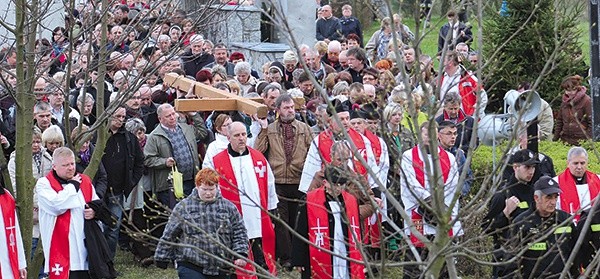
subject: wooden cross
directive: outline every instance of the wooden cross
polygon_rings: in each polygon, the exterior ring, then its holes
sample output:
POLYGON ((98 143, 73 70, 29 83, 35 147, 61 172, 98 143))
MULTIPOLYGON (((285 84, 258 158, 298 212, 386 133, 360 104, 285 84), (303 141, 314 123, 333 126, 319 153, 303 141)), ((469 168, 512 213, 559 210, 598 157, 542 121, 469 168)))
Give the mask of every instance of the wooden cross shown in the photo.
MULTIPOLYGON (((214 88, 210 86, 184 77, 174 73, 168 73, 163 77, 163 82, 167 85, 182 91, 187 92, 192 88, 194 93, 199 99, 175 99, 175 107, 176 111, 184 112, 195 111, 240 111, 250 115, 257 114, 257 118, 266 118, 268 111, 267 106, 263 104, 263 98, 245 98, 220 89, 214 88)), ((301 107, 304 103, 304 98, 293 98, 297 108, 301 107)))

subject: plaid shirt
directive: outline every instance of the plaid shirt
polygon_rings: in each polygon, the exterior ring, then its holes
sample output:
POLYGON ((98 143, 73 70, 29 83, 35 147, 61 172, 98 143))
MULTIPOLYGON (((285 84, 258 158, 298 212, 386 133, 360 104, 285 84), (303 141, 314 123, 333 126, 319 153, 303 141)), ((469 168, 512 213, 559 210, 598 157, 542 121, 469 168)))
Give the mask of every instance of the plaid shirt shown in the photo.
POLYGON ((249 241, 242 217, 233 203, 223 198, 219 195, 214 202, 204 202, 200 200, 196 189, 193 189, 192 193, 186 198, 177 204, 173 210, 155 253, 155 261, 168 261, 175 260, 179 262, 187 262, 203 268, 200 272, 206 275, 218 275, 222 268, 228 269, 223 261, 232 262, 234 256, 225 249, 230 249, 246 257, 249 249, 248 245, 249 241))

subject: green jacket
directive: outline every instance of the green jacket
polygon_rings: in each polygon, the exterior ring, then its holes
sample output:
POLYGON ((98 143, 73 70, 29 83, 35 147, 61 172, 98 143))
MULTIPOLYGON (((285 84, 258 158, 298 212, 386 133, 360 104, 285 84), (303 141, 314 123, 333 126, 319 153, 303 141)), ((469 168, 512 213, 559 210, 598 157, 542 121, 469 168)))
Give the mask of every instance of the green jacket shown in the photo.
MULTIPOLYGON (((166 165, 166 159, 173 156, 171 143, 162 125, 158 125, 149 135, 144 150, 145 159, 144 161, 145 165, 150 170, 149 174, 151 178, 152 188, 153 193, 169 190, 172 186, 168 181, 168 176, 172 169, 166 165)), ((181 128, 193 154, 192 155, 196 170, 200 167, 197 147, 197 142, 194 129, 192 126, 181 123, 177 123, 181 128)))

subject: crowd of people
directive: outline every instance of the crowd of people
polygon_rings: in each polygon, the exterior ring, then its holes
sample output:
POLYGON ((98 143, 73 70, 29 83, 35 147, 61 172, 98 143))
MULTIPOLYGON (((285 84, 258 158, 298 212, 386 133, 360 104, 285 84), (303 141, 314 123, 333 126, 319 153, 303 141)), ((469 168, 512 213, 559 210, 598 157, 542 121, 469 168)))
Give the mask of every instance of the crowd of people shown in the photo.
MULTIPOLYGON (((244 278, 297 268, 304 278, 364 278, 378 269, 366 269, 365 261, 378 262, 387 254, 404 255, 403 278, 417 278, 423 271, 415 259, 427 257, 427 243, 435 237, 441 224, 447 223, 449 237, 460 242, 463 231, 460 202, 471 198, 473 175, 466 156, 478 146, 474 119, 483 117, 488 100, 483 86, 472 70, 484 57, 469 48, 473 35, 454 10, 447 13, 448 22, 439 29, 438 53, 425 54, 415 47, 416 37, 398 14, 381 19, 381 29, 363 40, 362 26, 349 5, 344 5, 339 19, 328 4, 319 8, 316 23, 316 44, 286 51, 280 61, 271 61, 256 70, 241 52, 232 52, 225 43, 208 41, 184 10, 172 8, 167 2, 147 3, 135 0, 109 6, 107 42, 102 40, 102 24, 93 21, 101 12, 90 1, 67 13, 66 25, 53 28, 52 38, 36 41, 37 76, 32 94, 36 99, 32 141, 34 189, 33 195, 33 251, 24 251, 15 210, 14 192, 1 190, 0 244, 0 271, 3 278, 26 278, 25 260, 42 244, 45 260, 43 269, 27 271, 54 278, 115 278, 118 274, 113 265, 117 248, 133 253, 140 265, 167 268, 174 261, 180 278, 244 278), (177 112, 173 100, 198 98, 193 92, 185 92, 162 82, 169 72, 239 96, 261 98, 268 111, 266 119, 236 111, 177 112), (100 162, 91 161, 99 135, 95 130, 103 120, 108 134, 100 162), (90 164, 99 165, 93 178, 82 173, 90 164), (175 198, 174 186, 182 186, 184 199, 175 198), (404 242, 410 242, 417 251, 403 253, 404 242), (435 72, 433 59, 440 59, 444 71, 435 72), (441 178, 430 175, 437 160, 441 178), (105 107, 107 116, 99 113, 96 107, 105 107), (448 211, 446 221, 438 213, 448 211)), ((491 198, 482 228, 494 238, 494 277, 512 276, 516 272, 525 277, 553 277, 567 267, 574 276, 593 259, 598 242, 598 228, 591 208, 600 188, 599 176, 587 171, 588 153, 582 147, 573 147, 567 156, 568 169, 556 175, 551 157, 526 149, 531 136, 523 129, 518 132, 520 145, 512 150, 502 184, 491 198), (588 239, 573 262, 566 261, 579 234, 588 239)), ((542 101, 537 140, 559 140, 575 146, 591 136, 591 103, 581 76, 570 76, 563 81, 564 99, 555 117, 547 102, 542 101)), ((0 52, 2 83, 0 142, 9 161, 8 168, 12 185, 18 183, 15 148, 17 102, 14 98, 18 50, 10 46, 0 52)), ((526 81, 516 89, 520 93, 530 89, 526 81)))

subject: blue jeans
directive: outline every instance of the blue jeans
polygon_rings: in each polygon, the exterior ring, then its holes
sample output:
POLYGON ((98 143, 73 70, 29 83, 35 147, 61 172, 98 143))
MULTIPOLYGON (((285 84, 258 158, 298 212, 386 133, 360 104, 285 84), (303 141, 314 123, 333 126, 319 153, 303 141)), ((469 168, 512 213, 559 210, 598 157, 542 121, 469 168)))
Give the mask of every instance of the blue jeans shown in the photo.
POLYGON ((183 181, 183 186, 184 194, 186 197, 190 195, 192 191, 195 187, 195 183, 194 179, 190 179, 192 180, 187 180, 183 181))
POLYGON ((227 279, 230 277, 222 274, 214 276, 210 275, 205 275, 202 273, 190 268, 183 266, 179 265, 177 268, 179 278, 182 279, 227 279))
POLYGON ((111 228, 104 224, 104 235, 108 245, 111 260, 114 260, 120 228, 123 210, 124 194, 118 194, 120 195, 109 196, 105 197, 106 206, 113 215, 117 218, 117 222, 115 228, 111 228))

